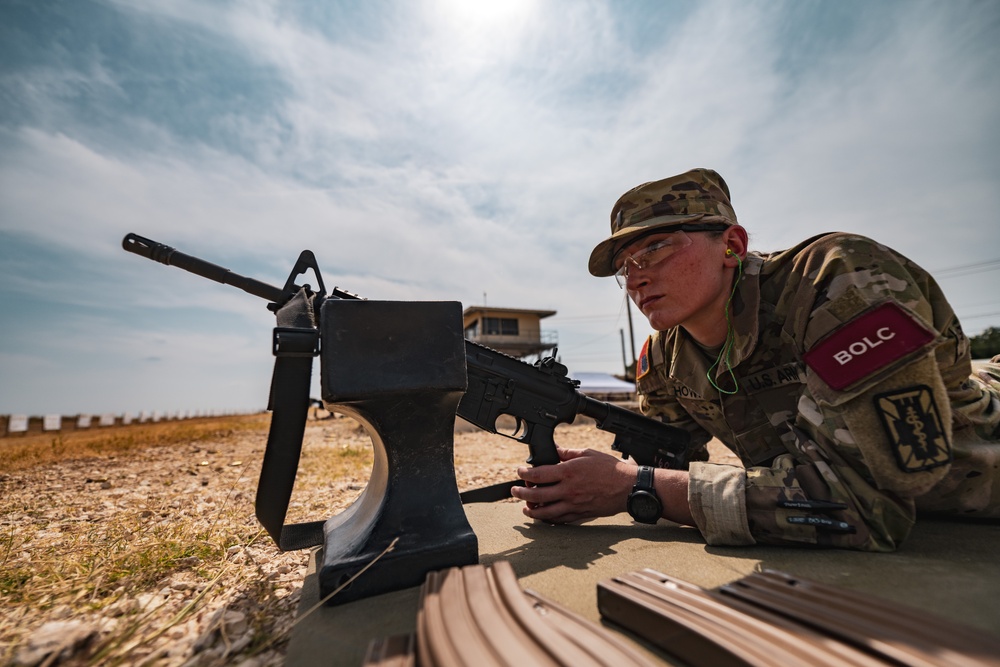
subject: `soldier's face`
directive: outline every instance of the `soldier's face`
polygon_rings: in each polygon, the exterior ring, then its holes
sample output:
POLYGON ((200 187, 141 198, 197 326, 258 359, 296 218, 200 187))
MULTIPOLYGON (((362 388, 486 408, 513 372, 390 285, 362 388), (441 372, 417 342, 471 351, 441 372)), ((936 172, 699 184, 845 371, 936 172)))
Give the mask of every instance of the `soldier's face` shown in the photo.
MULTIPOLYGON (((625 286, 631 299, 647 318, 654 329, 662 331, 677 326, 683 326, 701 343, 713 345, 719 321, 724 322, 724 311, 726 299, 731 288, 731 276, 724 268, 725 241, 705 232, 688 233, 690 242, 663 260, 645 268, 631 267, 625 286)), ((649 236, 624 250, 624 254, 637 253, 669 236, 665 234, 649 236)))

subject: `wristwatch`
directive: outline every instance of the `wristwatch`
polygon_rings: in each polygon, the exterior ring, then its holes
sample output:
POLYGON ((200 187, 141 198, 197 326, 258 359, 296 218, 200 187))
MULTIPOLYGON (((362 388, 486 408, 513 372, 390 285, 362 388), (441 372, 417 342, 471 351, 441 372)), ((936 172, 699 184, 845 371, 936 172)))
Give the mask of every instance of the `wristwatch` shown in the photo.
POLYGON ((654 468, 650 466, 639 466, 637 481, 630 494, 627 501, 627 511, 633 519, 641 523, 654 524, 662 517, 662 504, 656 493, 654 485, 654 468))

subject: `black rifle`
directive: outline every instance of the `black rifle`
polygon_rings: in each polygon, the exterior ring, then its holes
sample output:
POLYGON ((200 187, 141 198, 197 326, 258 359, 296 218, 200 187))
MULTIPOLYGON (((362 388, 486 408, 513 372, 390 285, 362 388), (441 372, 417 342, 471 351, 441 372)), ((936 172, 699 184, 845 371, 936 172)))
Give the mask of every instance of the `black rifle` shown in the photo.
POLYGON ((515 439, 529 447, 528 464, 547 465, 559 462, 554 440, 554 430, 558 425, 572 423, 579 414, 594 419, 598 428, 615 435, 612 448, 640 464, 673 469, 686 469, 689 433, 624 408, 588 397, 578 390, 579 382, 567 377, 567 368, 552 357, 542 359, 532 365, 492 349, 466 340, 468 388, 459 405, 458 415, 481 429, 515 439), (503 414, 514 418, 516 424, 512 433, 506 433, 496 425, 503 414))
MULTIPOLYGON (((458 406, 458 415, 481 429, 518 440, 529 447, 528 463, 532 465, 557 464, 559 460, 553 433, 558 425, 572 423, 579 414, 594 419, 598 428, 616 435, 611 448, 641 464, 674 469, 687 469, 688 432, 615 405, 593 399, 578 390, 579 382, 567 377, 567 368, 550 356, 530 364, 479 344, 465 340, 468 387, 458 406), (516 425, 512 433, 505 433, 496 423, 504 415, 512 417, 516 425)), ((231 285, 271 302, 267 307, 275 312, 305 286, 296 285, 296 279, 311 268, 320 286, 312 304, 317 313, 323 298, 358 299, 357 295, 336 288, 327 296, 314 254, 307 250, 302 252, 283 288, 278 288, 233 272, 154 241, 129 233, 123 240, 123 249, 167 265, 175 266, 217 282, 231 285)))

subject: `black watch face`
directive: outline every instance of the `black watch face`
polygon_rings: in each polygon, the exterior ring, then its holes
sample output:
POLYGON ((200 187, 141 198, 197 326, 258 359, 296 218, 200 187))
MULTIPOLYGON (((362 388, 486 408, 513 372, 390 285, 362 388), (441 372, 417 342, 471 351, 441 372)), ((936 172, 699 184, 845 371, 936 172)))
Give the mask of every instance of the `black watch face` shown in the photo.
POLYGON ((629 514, 638 521, 642 522, 653 523, 660 518, 661 510, 661 505, 657 497, 649 492, 641 491, 636 491, 629 498, 628 506, 629 514))

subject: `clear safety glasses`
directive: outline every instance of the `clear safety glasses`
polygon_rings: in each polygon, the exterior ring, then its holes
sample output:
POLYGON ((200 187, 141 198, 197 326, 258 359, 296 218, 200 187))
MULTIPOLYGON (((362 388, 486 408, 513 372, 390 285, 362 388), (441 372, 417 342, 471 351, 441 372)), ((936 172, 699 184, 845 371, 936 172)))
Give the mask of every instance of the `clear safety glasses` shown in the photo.
POLYGON ((634 252, 623 256, 620 266, 614 275, 620 287, 625 288, 629 276, 629 272, 634 269, 645 270, 658 264, 685 247, 691 244, 691 239, 682 231, 676 231, 666 235, 653 237, 649 244, 634 252))

